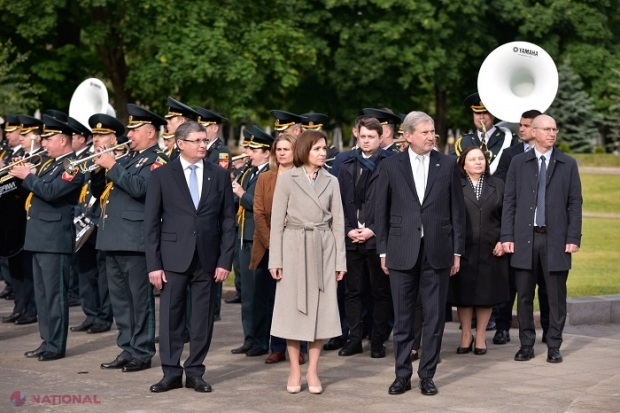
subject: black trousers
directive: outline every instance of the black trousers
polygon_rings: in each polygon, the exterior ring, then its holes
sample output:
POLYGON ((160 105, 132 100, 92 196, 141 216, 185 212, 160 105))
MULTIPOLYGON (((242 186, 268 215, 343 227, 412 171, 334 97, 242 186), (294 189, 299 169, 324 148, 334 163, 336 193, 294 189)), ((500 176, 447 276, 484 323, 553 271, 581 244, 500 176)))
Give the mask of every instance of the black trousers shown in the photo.
MULTIPOLYGON (((516 295, 516 269, 512 267, 509 267, 509 288, 510 300, 500 306, 499 311, 499 316, 496 320, 497 330, 504 330, 508 331, 511 327, 512 323, 512 311, 516 295)), ((549 305, 547 295, 546 286, 543 274, 540 272, 537 277, 538 291, 538 297, 540 312, 540 321, 544 333, 548 332, 549 322, 549 305)))
POLYGON ((177 377, 181 376, 184 370, 187 377, 202 377, 205 371, 204 360, 211 344, 217 293, 217 284, 214 278, 214 270, 208 271, 203 268, 195 251, 193 259, 187 272, 181 273, 166 271, 167 282, 163 286, 160 297, 160 355, 164 376, 177 377), (186 322, 186 302, 188 287, 191 292, 191 303, 189 355, 182 368, 179 361, 183 351, 184 343, 183 339, 186 322))
POLYGON ((269 345, 271 319, 269 308, 269 289, 267 277, 272 278, 269 273, 266 274, 260 266, 255 270, 249 269, 251 258, 252 241, 245 240, 239 254, 241 282, 241 308, 242 324, 244 332, 244 345, 268 351, 269 345))
POLYGON ((567 289, 566 284, 569 271, 552 272, 548 271, 547 252, 547 234, 534 233, 532 270, 525 270, 517 269, 516 274, 516 283, 518 298, 518 308, 519 334, 521 345, 534 346, 536 336, 533 315, 533 300, 537 279, 542 276, 545 282, 547 291, 549 315, 549 325, 547 335, 547 348, 559 348, 562 343, 562 334, 566 319, 567 305, 566 301, 567 295, 567 289))
POLYGON ((106 251, 106 273, 108 281, 108 285, 114 316, 118 330, 117 345, 122 349, 121 356, 128 359, 135 358, 145 363, 151 360, 155 353, 155 309, 152 284, 150 284, 146 267, 146 259, 144 253, 120 251, 106 251))
POLYGON ((389 277, 382 271, 380 258, 374 249, 368 250, 359 245, 356 250, 347 250, 346 254, 347 262, 347 273, 344 278, 345 284, 345 301, 346 315, 350 331, 349 339, 354 342, 361 342, 364 328, 362 320, 362 314, 364 305, 363 294, 366 284, 370 292, 373 301, 371 338, 373 348, 380 348, 388 338, 391 330, 389 324, 393 312, 389 277), (364 280, 365 268, 369 277, 368 282, 364 280))
POLYGON ((11 282, 13 289, 14 297, 14 308, 13 313, 19 313, 27 317, 32 317, 37 315, 34 292, 32 252, 23 250, 12 257, 8 258, 8 262, 10 273, 11 282))
MULTIPOLYGON (((106 273, 106 267, 105 252, 95 249, 95 242, 86 242, 81 249, 77 252, 79 264, 79 297, 82 309, 86 316, 85 322, 102 324, 108 327, 111 326, 113 319, 112 306, 110 298, 106 273)), ((92 234, 91 238, 96 239, 96 234, 92 234)))
POLYGON ((42 348, 47 351, 65 355, 68 329, 68 304, 67 299, 71 254, 33 252, 32 256, 33 260, 33 275, 35 290, 35 299, 39 314, 39 331, 43 341, 42 348))
POLYGON ((449 269, 433 269, 428 262, 424 249, 424 242, 422 242, 416 264, 412 269, 405 271, 389 269, 389 274, 395 318, 393 339, 395 356, 395 371, 396 377, 409 378, 412 374, 411 351, 414 344, 414 321, 416 314, 416 301, 419 293, 421 298, 423 311, 424 323, 422 330, 422 353, 418 369, 418 378, 433 378, 438 364, 445 323, 445 315, 449 281, 449 269))

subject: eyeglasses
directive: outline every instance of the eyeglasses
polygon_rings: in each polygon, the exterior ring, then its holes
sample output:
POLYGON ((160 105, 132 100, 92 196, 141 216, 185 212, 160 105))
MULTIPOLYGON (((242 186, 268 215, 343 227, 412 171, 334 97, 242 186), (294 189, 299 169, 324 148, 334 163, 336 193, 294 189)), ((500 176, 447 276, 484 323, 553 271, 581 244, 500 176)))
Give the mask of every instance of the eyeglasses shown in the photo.
POLYGON ((559 128, 539 128, 537 127, 532 129, 539 129, 543 131, 544 133, 548 135, 549 134, 552 132, 555 134, 559 133, 559 128))
POLYGON ((195 140, 181 139, 186 142, 198 144, 198 145, 203 144, 208 145, 209 141, 208 139, 199 139, 195 140))

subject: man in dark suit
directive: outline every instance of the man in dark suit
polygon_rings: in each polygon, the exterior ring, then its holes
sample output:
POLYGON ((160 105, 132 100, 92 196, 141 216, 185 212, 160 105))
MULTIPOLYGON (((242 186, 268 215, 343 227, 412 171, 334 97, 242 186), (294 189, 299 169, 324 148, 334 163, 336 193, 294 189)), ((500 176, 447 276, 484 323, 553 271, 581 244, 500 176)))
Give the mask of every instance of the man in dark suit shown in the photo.
POLYGON ((376 252, 375 198, 378 182, 380 165, 390 156, 380 147, 383 128, 377 119, 371 118, 361 120, 358 141, 359 149, 356 150, 355 156, 344 161, 341 166, 338 178, 345 216, 347 259, 347 275, 344 279, 346 315, 350 330, 348 343, 339 351, 339 356, 348 356, 362 352, 362 340, 364 328, 362 317, 362 307, 370 307, 368 302, 364 302, 363 289, 369 289, 372 303, 372 310, 370 315, 372 326, 367 326, 372 338, 371 358, 385 358, 384 342, 389 338, 391 330, 389 323, 392 316, 392 306, 389 279, 382 271, 380 259, 376 252))
POLYGON ((36 358, 40 361, 56 360, 65 357, 68 326, 68 315, 67 290, 69 282, 69 265, 75 244, 74 209, 77 204, 84 176, 67 174, 62 165, 64 160, 73 155, 71 137, 75 130, 65 123, 45 115, 42 119, 44 123, 42 137, 44 146, 50 158, 35 171, 28 165, 15 167, 10 171, 11 175, 23 180, 21 187, 31 192, 26 201, 27 220, 25 250, 32 251, 33 273, 36 305, 39 313, 39 328, 43 343, 36 349, 25 353, 25 357, 36 358))
POLYGON ((527 361, 534 357, 534 345, 536 336, 533 318, 533 298, 538 274, 542 273, 546 284, 549 306, 549 327, 547 335, 547 362, 558 363, 563 360, 559 349, 562 343, 562 334, 566 317, 566 285, 572 254, 579 250, 582 225, 582 202, 581 185, 576 161, 554 147, 558 130, 554 119, 546 115, 539 115, 532 123, 535 141, 535 148, 513 158, 508 171, 502 217, 501 240, 505 253, 512 253, 511 264, 516 270, 516 283, 518 298, 518 309, 519 333, 521 346, 515 357, 515 361, 527 361))
MULTIPOLYGON (((542 113, 537 110, 531 110, 523 113, 520 120, 519 135, 521 142, 503 151, 497 170, 493 176, 499 178, 505 182, 507 173, 510 163, 514 157, 531 149, 535 145, 532 124, 533 120, 542 113)), ((510 341, 509 331, 512 324, 512 310, 516 294, 515 273, 515 268, 509 267, 509 286, 510 300, 502 305, 499 309, 496 319, 496 332, 492 343, 500 345, 505 344, 510 341)), ((546 338, 549 322, 549 315, 547 294, 543 276, 540 273, 537 278, 540 313, 540 320, 543 331, 543 342, 546 342, 546 338)))
POLYGON ((160 302, 160 355, 164 377, 160 382, 149 387, 152 392, 162 392, 182 387, 182 374, 185 369, 186 386, 200 392, 209 392, 213 389, 202 377, 205 371, 204 361, 211 342, 218 283, 224 281, 229 275, 232 265, 235 237, 235 219, 230 176, 227 171, 204 160, 206 154, 208 141, 205 127, 189 120, 178 127, 175 133, 175 140, 180 152, 180 158, 153 172, 146 199, 145 216, 146 259, 150 282, 161 291, 160 302), (186 292, 189 285, 191 292, 190 354, 181 368, 180 362, 183 344, 186 292))
POLYGON ((464 252, 465 224, 465 211, 460 176, 453 158, 432 150, 435 143, 434 120, 424 112, 410 112, 403 123, 404 137, 409 144, 409 149, 382 162, 376 198, 377 251, 381 256, 381 261, 384 272, 389 275, 394 309, 394 342, 396 378, 389 389, 389 394, 401 394, 411 389, 411 354, 414 338, 413 327, 418 289, 421 295, 424 318, 422 354, 418 370, 419 386, 423 395, 434 395, 438 392, 433 380, 438 362, 445 322, 446 301, 450 277, 459 271, 460 255, 464 252))
POLYGON ((118 331, 117 344, 123 351, 112 361, 100 364, 102 369, 120 369, 124 372, 133 372, 150 368, 151 360, 155 353, 155 309, 153 289, 149 282, 146 264, 144 238, 144 202, 152 171, 167 162, 168 158, 160 152, 157 143, 159 130, 166 124, 166 120, 147 110, 132 104, 127 104, 129 119, 127 127, 130 149, 128 155, 116 161, 114 153, 108 152, 95 158, 94 162, 102 168, 91 173, 91 186, 93 195, 98 198, 101 206, 101 217, 98 229, 96 248, 105 252, 109 294, 118 331))

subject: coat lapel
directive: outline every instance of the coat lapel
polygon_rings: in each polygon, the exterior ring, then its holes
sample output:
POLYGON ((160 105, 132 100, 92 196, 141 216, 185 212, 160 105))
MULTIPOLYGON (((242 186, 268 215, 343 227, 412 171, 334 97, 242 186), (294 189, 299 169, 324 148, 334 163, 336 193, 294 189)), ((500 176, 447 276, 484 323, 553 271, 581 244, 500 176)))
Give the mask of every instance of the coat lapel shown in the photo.
MULTIPOLYGON (((312 186, 309 181, 305 173, 301 167, 295 168, 292 171, 293 180, 317 205, 322 208, 322 206, 318 197, 317 192, 312 186)), ((317 185, 318 183, 318 177, 317 179, 317 185)))
POLYGON ((489 177, 485 176, 483 184, 482 192, 479 200, 478 201, 479 206, 481 206, 495 193, 496 189, 494 184, 490 182, 489 177))
POLYGON ((411 190, 415 195, 415 197, 419 203, 419 198, 416 191, 413 177, 413 173, 409 156, 409 150, 407 150, 396 156, 399 156, 399 166, 401 170, 402 175, 409 186, 411 190))
POLYGON ((552 153, 547 172, 547 185, 548 185, 555 170, 558 160, 557 154, 560 153, 558 149, 554 148, 552 153))
POLYGON ((478 200, 476 199, 475 194, 469 183, 467 179, 462 177, 461 179, 462 189, 464 196, 464 197, 468 199, 477 205, 478 204, 478 200))
POLYGON ((429 158, 428 178, 425 191, 424 200, 426 200, 437 177, 441 168, 441 161, 435 150, 431 150, 429 158))
POLYGON ((320 168, 315 182, 314 191, 319 199, 321 195, 329 185, 330 181, 329 171, 328 173, 324 168, 320 168))
MULTIPOLYGON (((203 178, 201 195, 199 203, 197 210, 199 210, 204 204, 206 200, 211 186, 212 180, 212 168, 210 163, 204 160, 203 161, 203 178)), ((189 193, 189 189, 187 192, 189 193)), ((190 196, 191 199, 191 193, 190 196)))
POLYGON ((179 157, 171 163, 172 174, 179 188, 187 202, 194 208, 194 204, 190 194, 189 189, 183 170, 179 157))

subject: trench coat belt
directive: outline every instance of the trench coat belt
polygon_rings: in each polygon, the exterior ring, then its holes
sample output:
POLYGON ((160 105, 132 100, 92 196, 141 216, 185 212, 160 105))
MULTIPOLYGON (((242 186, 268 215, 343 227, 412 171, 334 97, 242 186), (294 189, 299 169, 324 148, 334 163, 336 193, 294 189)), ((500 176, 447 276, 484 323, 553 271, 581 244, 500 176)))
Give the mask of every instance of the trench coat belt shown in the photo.
POLYGON ((299 231, 303 241, 303 254, 302 261, 303 263, 301 267, 303 270, 302 276, 298 278, 297 285, 297 310, 304 314, 307 314, 307 295, 308 269, 310 266, 314 267, 317 275, 318 286, 320 291, 324 291, 323 257, 322 238, 320 232, 322 230, 329 230, 331 226, 327 223, 292 223, 288 222, 285 228, 294 231, 299 231), (306 254, 308 243, 312 243, 315 251, 315 261, 309 262, 306 254))

